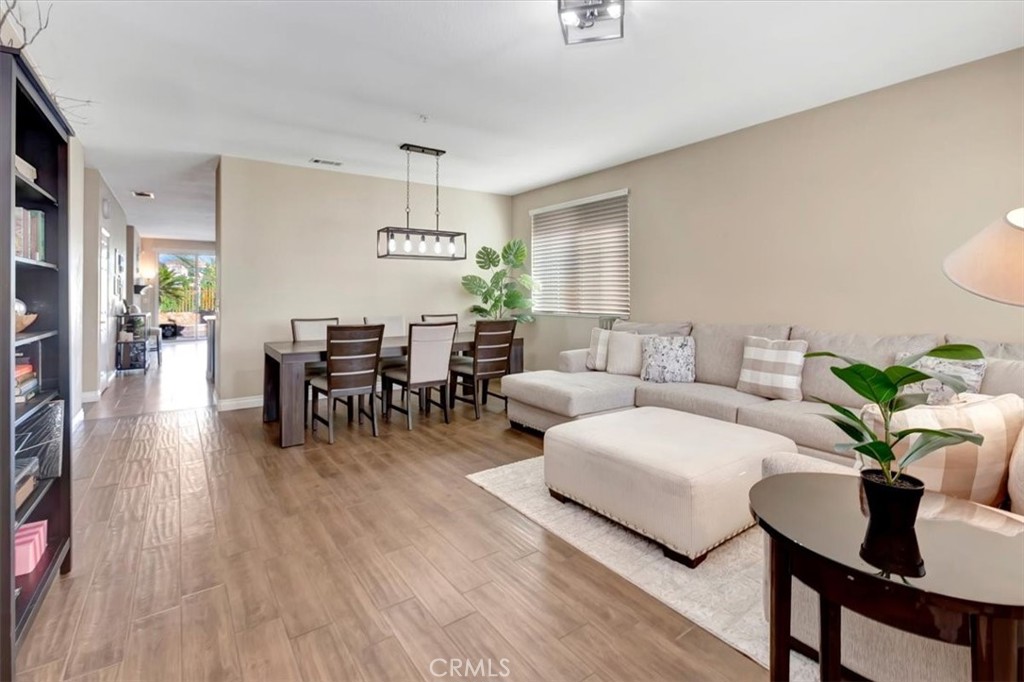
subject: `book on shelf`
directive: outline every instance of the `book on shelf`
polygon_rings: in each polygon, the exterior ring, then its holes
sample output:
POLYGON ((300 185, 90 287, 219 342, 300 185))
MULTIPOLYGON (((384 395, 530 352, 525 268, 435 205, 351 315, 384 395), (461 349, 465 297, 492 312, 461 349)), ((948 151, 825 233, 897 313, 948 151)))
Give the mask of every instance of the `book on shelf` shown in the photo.
POLYGON ((14 399, 15 404, 26 404, 31 400, 36 397, 36 391, 34 390, 29 393, 21 395, 16 395, 14 399))
POLYGON ((15 395, 18 396, 36 392, 39 387, 39 379, 33 374, 32 378, 27 378, 23 381, 16 382, 15 389, 15 395))
POLYGON ((35 377, 34 368, 30 361, 28 362, 20 363, 16 362, 15 367, 15 380, 19 382, 24 379, 29 378, 30 375, 35 377))
POLYGON ((13 213, 13 224, 15 256, 41 261, 45 260, 46 244, 45 246, 46 218, 45 212, 38 210, 31 210, 20 207, 15 207, 13 213))

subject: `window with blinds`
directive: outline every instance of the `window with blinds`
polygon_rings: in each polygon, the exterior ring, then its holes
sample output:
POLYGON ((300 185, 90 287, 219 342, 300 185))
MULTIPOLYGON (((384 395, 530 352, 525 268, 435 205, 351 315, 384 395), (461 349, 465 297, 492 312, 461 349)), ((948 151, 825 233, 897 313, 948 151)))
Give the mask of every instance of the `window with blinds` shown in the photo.
POLYGON ((533 312, 540 314, 612 315, 627 317, 630 311, 629 217, 628 189, 532 211, 532 277, 541 285, 532 292, 533 312))

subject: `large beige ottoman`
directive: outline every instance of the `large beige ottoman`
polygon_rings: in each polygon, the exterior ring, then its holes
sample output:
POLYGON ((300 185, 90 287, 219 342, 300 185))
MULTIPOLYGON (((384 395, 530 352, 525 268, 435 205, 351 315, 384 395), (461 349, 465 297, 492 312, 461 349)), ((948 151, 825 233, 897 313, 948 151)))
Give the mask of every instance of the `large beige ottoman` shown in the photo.
POLYGON ((553 426, 544 436, 545 480, 552 496, 561 501, 574 501, 616 521, 661 544, 666 555, 692 568, 698 565, 713 548, 753 525, 748 498, 750 487, 761 478, 761 462, 767 455, 783 452, 797 453, 796 444, 789 438, 758 429, 659 407, 645 407, 553 426))

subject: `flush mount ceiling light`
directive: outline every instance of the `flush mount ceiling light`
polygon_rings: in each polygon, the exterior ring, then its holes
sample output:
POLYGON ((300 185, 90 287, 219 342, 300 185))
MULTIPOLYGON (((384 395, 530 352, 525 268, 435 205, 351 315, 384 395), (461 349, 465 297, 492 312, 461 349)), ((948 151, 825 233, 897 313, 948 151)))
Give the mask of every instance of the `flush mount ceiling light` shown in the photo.
POLYGON ((440 230, 439 191, 439 159, 446 151, 407 143, 399 146, 407 155, 406 208, 406 224, 404 228, 390 226, 382 228, 377 232, 377 258, 436 260, 464 260, 467 256, 466 233, 440 230), (411 157, 412 152, 435 157, 435 229, 410 227, 410 179, 411 157))
POLYGON ((567 45, 574 44, 619 39, 623 37, 624 25, 624 0, 558 0, 558 12, 564 40, 567 45))

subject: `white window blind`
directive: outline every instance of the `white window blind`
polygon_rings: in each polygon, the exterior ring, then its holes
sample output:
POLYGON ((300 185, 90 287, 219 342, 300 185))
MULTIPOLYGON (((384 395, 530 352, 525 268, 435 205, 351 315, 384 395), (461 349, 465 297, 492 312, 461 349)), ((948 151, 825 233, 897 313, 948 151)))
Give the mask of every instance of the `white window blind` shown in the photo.
POLYGON ((630 313, 629 215, 628 190, 611 193, 532 211, 532 276, 540 285, 532 294, 534 312, 544 314, 617 315, 625 317, 630 313))

